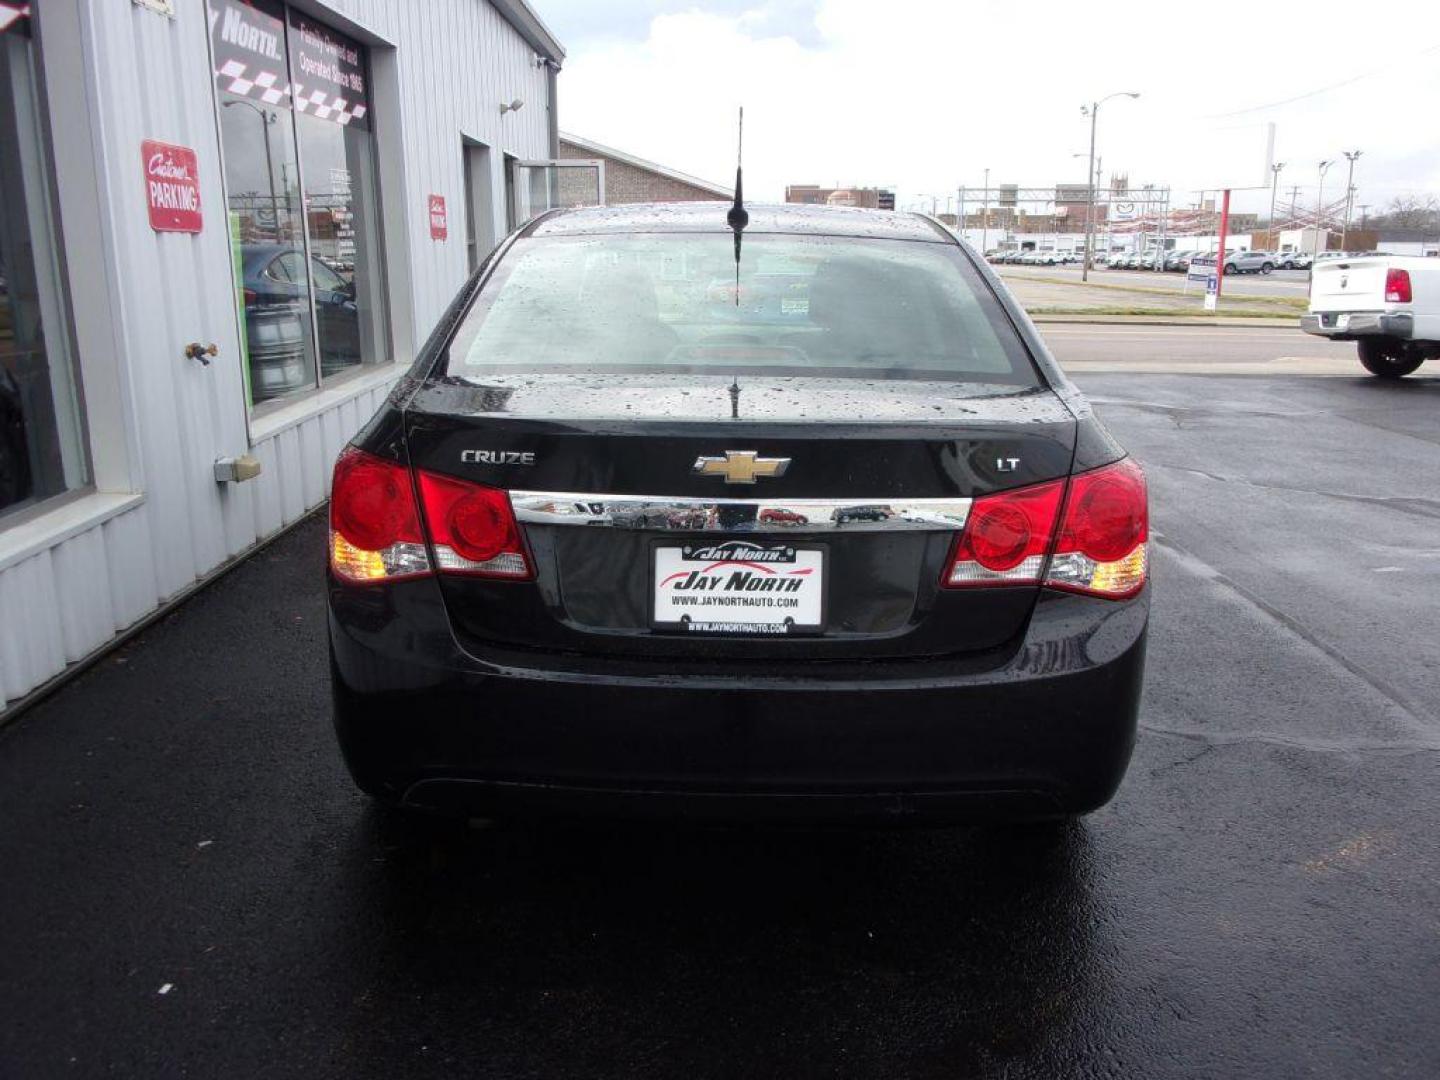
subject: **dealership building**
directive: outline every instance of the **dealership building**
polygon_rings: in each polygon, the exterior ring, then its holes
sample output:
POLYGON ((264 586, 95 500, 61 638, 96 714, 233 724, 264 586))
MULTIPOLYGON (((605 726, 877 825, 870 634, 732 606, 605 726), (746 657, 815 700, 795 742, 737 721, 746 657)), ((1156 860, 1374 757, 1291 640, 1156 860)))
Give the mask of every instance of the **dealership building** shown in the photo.
POLYGON ((544 207, 559 184, 556 84, 564 50, 523 0, 0 0, 0 513, 0 711, 23 701, 323 502, 337 451, 381 403, 469 272, 507 231, 544 207))

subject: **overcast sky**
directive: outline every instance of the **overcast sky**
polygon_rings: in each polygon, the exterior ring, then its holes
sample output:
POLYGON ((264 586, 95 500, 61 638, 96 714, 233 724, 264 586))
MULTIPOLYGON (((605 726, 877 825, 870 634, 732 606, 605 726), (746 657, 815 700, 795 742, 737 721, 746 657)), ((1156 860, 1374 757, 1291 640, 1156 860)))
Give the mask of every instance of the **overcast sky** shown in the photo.
MULTIPOLYGON (((1364 151, 1356 167, 1357 203, 1381 207, 1396 195, 1440 192, 1440 0, 1389 0, 1372 6, 1349 0, 1218 0, 1119 4, 996 0, 532 0, 569 52, 559 86, 562 129, 717 182, 733 181, 736 105, 746 105, 746 190, 753 199, 781 199, 786 183, 894 186, 903 205, 924 195, 951 193, 960 182, 979 187, 989 166, 991 184, 1084 183, 1089 127, 1080 104, 1117 91, 1139 91, 1140 100, 1116 99, 1101 108, 1097 148, 1106 173, 1127 172, 1132 184, 1171 184, 1182 206, 1207 186, 1264 186, 1267 124, 1274 122, 1282 204, 1295 184, 1313 205, 1320 159, 1337 159, 1326 180, 1327 201, 1344 190, 1346 149, 1364 151)), ((1240 209, 1268 210, 1269 189, 1236 197, 1240 209)))

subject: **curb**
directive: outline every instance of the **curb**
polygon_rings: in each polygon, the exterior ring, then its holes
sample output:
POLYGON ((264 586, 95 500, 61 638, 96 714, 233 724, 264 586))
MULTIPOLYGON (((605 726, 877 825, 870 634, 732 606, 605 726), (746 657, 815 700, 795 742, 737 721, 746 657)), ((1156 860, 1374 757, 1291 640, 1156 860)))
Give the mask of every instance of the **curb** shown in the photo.
POLYGON ((1298 319, 1291 318, 1251 317, 1223 318, 1156 316, 1118 316, 1071 314, 1047 314, 1039 313, 1030 315, 1030 320, 1036 324, 1104 325, 1141 325, 1187 327, 1299 329, 1298 319))

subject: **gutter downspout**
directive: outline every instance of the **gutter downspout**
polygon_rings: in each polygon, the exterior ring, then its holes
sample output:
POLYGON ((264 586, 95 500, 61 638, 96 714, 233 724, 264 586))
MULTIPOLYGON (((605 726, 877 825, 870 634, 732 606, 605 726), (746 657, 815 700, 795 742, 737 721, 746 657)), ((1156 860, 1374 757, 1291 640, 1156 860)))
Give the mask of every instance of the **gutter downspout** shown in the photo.
POLYGON ((548 135, 549 157, 553 160, 559 158, 559 137, 557 88, 559 65, 553 62, 546 62, 548 125, 548 135))

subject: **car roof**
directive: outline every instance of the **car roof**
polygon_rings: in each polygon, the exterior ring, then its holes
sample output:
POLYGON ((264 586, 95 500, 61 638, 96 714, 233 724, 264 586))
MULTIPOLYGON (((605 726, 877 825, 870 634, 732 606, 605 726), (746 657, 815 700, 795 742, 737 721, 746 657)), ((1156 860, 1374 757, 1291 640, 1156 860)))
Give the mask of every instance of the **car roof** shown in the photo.
MULTIPOLYGON (((891 211, 798 204, 746 204, 749 217, 746 234, 773 233, 846 236, 954 243, 956 239, 937 223, 924 215, 891 211)), ((598 234, 731 232, 725 217, 732 204, 717 202, 655 203, 567 209, 544 215, 531 225, 527 235, 536 237, 598 234)))

